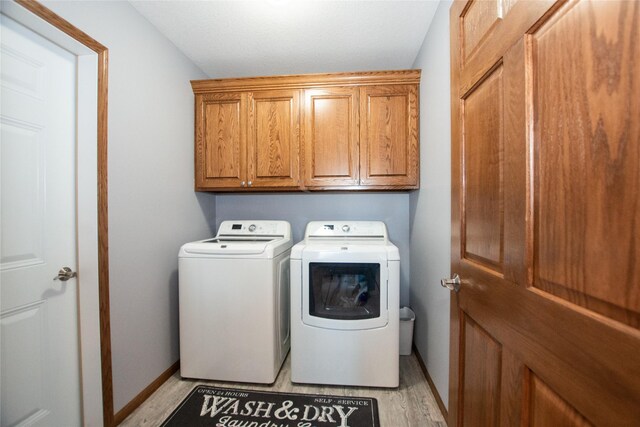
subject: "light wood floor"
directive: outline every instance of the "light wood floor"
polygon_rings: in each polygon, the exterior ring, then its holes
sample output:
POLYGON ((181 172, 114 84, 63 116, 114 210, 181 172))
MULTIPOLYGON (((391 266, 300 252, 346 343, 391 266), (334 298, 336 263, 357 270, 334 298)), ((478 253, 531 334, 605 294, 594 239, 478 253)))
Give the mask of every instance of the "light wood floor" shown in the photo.
POLYGON ((290 357, 288 356, 274 384, 269 386, 223 382, 188 380, 181 379, 179 372, 173 375, 145 402, 120 424, 120 426, 158 426, 175 408, 195 386, 201 384, 231 388, 303 393, 324 394, 328 395, 372 397, 378 399, 380 422, 383 427, 414 427, 447 426, 415 356, 400 356, 400 386, 396 389, 388 389, 336 386, 321 386, 294 384, 290 382, 290 357))

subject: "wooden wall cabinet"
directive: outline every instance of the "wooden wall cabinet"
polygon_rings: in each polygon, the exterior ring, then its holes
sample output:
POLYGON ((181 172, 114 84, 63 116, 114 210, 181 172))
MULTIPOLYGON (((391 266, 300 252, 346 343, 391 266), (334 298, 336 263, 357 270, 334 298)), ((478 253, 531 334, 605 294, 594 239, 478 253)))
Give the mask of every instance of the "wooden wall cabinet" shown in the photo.
POLYGON ((420 70, 323 74, 192 81, 196 104, 195 131, 196 144, 195 157, 196 190, 209 191, 378 190, 402 190, 419 188, 419 107, 418 98, 420 70))
POLYGON ((297 188, 299 183, 299 90, 274 90, 272 91, 216 93, 196 94, 196 120, 195 178, 197 190, 230 190, 276 188, 297 188))
POLYGON ((341 189, 345 187, 352 189, 413 189, 419 186, 418 85, 389 84, 383 85, 352 87, 338 87, 304 90, 304 128, 303 132, 305 169, 304 184, 307 189, 341 189))

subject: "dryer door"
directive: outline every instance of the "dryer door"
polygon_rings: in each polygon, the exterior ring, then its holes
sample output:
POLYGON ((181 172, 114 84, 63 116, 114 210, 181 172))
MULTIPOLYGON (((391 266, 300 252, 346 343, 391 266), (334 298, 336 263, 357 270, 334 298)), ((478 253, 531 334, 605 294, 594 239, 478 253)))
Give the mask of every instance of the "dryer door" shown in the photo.
POLYGON ((303 266, 302 301, 303 322, 308 325, 327 329, 348 330, 374 329, 386 326, 388 322, 388 274, 387 261, 384 255, 370 253, 365 256, 354 254, 342 254, 330 256, 325 252, 310 253, 305 251, 303 266))

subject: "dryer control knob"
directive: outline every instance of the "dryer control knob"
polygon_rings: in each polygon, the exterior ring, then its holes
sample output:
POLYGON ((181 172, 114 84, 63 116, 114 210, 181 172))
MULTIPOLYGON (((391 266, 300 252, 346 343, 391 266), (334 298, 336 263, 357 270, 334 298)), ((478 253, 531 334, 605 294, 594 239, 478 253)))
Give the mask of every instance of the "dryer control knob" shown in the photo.
POLYGON ((350 230, 350 226, 345 224, 345 225, 342 226, 342 231, 345 232, 349 232, 350 230))
POLYGON ((250 232, 254 232, 256 230, 256 226, 255 224, 251 224, 248 229, 249 229, 250 232))

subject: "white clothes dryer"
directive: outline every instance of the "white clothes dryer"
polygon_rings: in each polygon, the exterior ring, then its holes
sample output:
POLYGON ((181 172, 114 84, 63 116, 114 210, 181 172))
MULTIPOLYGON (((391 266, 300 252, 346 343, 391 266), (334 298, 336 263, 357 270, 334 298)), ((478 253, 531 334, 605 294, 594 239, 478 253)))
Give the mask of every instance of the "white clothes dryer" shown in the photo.
POLYGON ((215 238, 184 244, 179 253, 179 304, 181 377, 256 383, 273 383, 289 350, 290 340, 289 292, 291 235, 291 225, 285 221, 243 221, 223 221, 215 238))
POLYGON ((357 386, 394 387, 399 386, 399 250, 388 239, 386 225, 382 222, 358 221, 314 221, 307 224, 304 240, 293 247, 291 254, 291 305, 292 327, 291 356, 292 382, 357 386))

